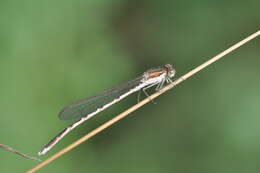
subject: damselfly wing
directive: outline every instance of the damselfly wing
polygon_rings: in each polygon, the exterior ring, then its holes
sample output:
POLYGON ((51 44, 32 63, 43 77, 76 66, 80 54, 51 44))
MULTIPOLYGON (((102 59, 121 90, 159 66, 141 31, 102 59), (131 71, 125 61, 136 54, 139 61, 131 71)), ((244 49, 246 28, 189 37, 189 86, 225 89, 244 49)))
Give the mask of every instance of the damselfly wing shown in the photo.
POLYGON ((115 88, 105 91, 102 93, 98 95, 80 100, 65 107, 61 110, 59 114, 59 118, 62 120, 68 120, 79 119, 86 115, 95 111, 108 103, 109 103, 117 98, 135 87, 140 84, 141 80, 143 77, 142 76, 121 85, 115 88))

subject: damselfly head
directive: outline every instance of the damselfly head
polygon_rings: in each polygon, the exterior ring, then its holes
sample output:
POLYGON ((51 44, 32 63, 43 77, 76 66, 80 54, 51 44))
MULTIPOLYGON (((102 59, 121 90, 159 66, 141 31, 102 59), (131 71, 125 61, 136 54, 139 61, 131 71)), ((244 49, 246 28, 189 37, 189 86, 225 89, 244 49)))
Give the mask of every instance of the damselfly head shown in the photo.
POLYGON ((176 71, 171 64, 167 64, 165 65, 164 66, 164 67, 167 73, 167 76, 171 78, 175 75, 176 71))

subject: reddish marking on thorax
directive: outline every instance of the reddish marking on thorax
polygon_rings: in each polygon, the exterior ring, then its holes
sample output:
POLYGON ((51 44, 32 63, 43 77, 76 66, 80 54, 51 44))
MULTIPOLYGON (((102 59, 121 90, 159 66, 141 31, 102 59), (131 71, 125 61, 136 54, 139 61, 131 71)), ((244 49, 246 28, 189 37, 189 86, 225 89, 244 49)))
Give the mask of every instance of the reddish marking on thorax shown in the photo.
POLYGON ((163 74, 164 73, 166 72, 163 70, 159 70, 157 71, 152 71, 148 73, 149 77, 148 76, 149 80, 151 78, 157 77, 163 74))

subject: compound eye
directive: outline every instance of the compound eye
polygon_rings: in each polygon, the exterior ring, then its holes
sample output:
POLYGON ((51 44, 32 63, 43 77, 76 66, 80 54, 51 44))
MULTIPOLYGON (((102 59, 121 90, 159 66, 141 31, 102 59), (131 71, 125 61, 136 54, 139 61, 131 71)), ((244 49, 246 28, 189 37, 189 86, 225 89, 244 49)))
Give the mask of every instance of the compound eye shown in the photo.
POLYGON ((172 71, 173 68, 171 64, 166 64, 164 67, 166 68, 168 72, 172 71))

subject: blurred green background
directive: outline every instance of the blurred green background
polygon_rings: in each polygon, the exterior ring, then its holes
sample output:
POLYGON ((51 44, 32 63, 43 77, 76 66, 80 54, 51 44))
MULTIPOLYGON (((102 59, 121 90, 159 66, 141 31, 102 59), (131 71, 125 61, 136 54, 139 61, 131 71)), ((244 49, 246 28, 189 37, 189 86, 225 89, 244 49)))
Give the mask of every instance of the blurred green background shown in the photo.
MULTIPOLYGON (((170 63, 176 67, 178 77, 250 34, 260 29, 259 0, 182 1, 178 0, 147 1, 129 0, 107 0, 88 1, 76 0, 72 1, 56 0, 35 1, 1 0, 0 5, 0 106, 1 110, 0 131, 0 143, 8 145, 22 152, 35 156, 41 147, 71 122, 60 121, 57 116, 62 107, 78 99, 90 96, 134 78, 150 68, 170 63)), ((204 172, 251 173, 260 171, 260 78, 260 40, 257 38, 156 99, 157 104, 149 103, 126 118, 65 155, 38 172, 58 173, 84 172, 99 173, 107 172, 142 173, 165 173, 172 172, 185 173, 204 172)), ((59 143, 45 156, 40 158, 44 160, 53 154, 137 102, 137 95, 135 94, 88 121, 72 132, 59 143)), ((0 172, 7 173, 24 172, 37 164, 33 161, 27 160, 6 151, 0 149, 0 172)))

